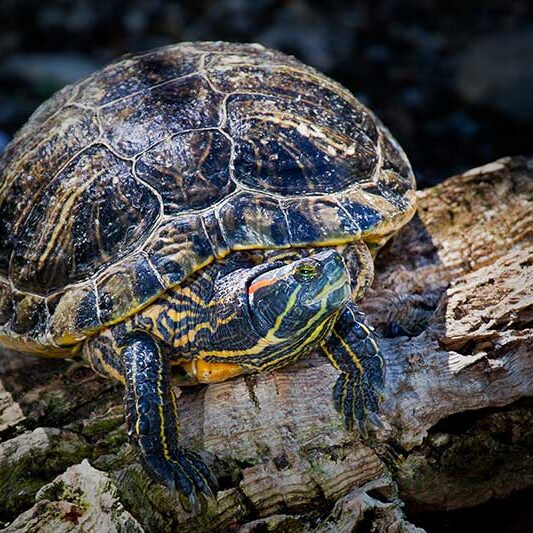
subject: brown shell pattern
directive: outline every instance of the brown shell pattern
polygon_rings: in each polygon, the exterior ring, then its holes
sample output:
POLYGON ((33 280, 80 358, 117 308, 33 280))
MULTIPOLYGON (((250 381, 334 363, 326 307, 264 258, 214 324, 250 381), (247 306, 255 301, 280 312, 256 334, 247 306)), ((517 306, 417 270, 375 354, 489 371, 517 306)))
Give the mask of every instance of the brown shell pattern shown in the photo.
POLYGON ((104 326, 122 320, 195 271, 234 250, 331 245, 362 239, 379 243, 411 218, 415 208, 414 177, 403 151, 377 118, 343 87, 293 58, 257 45, 218 43, 184 43, 120 60, 74 86, 68 86, 42 105, 15 137, 0 160, 0 344, 44 352, 70 347, 104 326))

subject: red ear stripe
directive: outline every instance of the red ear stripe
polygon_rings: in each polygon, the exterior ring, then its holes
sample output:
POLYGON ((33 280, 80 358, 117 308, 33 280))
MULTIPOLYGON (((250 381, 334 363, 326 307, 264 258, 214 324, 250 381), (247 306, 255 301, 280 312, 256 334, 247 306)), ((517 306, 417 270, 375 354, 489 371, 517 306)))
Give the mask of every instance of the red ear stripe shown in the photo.
POLYGON ((263 287, 268 286, 276 282, 278 278, 271 278, 269 279, 264 279, 251 284, 248 288, 248 295, 252 294, 257 290, 263 287))

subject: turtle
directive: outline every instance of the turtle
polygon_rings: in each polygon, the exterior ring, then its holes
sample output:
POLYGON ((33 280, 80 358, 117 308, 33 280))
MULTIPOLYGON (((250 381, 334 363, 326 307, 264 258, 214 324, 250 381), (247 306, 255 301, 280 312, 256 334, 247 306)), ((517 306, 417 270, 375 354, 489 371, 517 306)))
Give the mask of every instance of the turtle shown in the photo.
POLYGON ((244 374, 276 370, 314 351, 322 352, 339 373, 332 395, 348 429, 364 434, 379 421, 378 412, 384 389, 384 365, 377 334, 367 323, 357 304, 372 282, 375 252, 415 214, 415 177, 404 151, 381 121, 341 85, 293 57, 258 45, 191 41, 123 57, 80 82, 63 88, 38 108, 7 147, 0 160, 0 346, 49 357, 79 358, 101 375, 123 383, 128 434, 148 474, 177 493, 184 506, 196 506, 216 493, 217 481, 198 453, 179 445, 178 412, 171 379, 174 375, 180 385, 209 384, 244 374))

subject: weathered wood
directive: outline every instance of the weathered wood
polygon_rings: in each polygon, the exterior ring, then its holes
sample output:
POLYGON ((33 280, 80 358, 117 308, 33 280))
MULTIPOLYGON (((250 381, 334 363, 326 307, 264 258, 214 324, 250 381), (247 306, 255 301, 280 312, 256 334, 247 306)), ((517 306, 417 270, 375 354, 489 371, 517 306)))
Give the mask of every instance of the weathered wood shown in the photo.
POLYGON ((533 484, 531 449, 533 442, 532 401, 524 398, 533 395, 533 159, 504 159, 454 178, 421 193, 419 215, 378 255, 375 284, 361 305, 383 336, 381 344, 387 364, 386 395, 382 410, 383 425, 368 443, 345 431, 330 399, 336 372, 317 354, 274 374, 253 376, 183 392, 179 400, 183 443, 203 452, 222 482, 217 504, 195 517, 184 514, 175 497, 146 477, 127 442, 122 416, 120 387, 95 377, 78 363, 39 360, 4 354, 0 362, 0 520, 9 521, 32 506, 35 491, 69 466, 89 459, 53 482, 70 490, 41 489, 34 507, 19 517, 7 530, 74 530, 83 523, 92 524, 98 513, 118 531, 126 527, 155 531, 239 530, 244 531, 348 531, 371 524, 379 531, 416 531, 401 515, 400 498, 411 511, 467 507, 533 484), (87 476, 109 493, 108 500, 87 492, 87 476), (71 439, 68 454, 57 454, 62 435, 71 439), (31 443, 38 448, 40 460, 32 465, 31 458, 31 443))

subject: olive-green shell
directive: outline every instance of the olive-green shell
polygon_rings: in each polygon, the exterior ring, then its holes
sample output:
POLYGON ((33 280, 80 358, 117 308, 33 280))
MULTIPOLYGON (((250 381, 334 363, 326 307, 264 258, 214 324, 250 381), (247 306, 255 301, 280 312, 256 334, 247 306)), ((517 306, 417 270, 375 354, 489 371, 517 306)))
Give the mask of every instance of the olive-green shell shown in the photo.
POLYGON ((36 350, 72 345, 105 325, 122 320, 206 264, 235 250, 335 244, 361 239, 378 241, 403 225, 414 214, 414 177, 403 151, 379 121, 343 87, 293 58, 257 45, 218 43, 185 43, 126 58, 105 67, 86 80, 65 88, 42 105, 16 136, 0 160, 0 343, 36 350))

